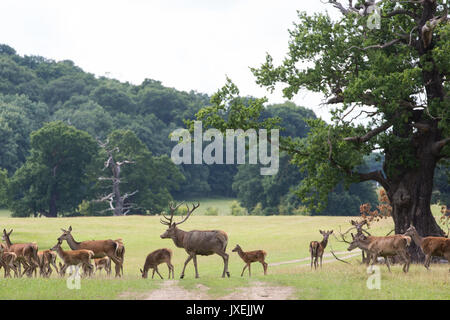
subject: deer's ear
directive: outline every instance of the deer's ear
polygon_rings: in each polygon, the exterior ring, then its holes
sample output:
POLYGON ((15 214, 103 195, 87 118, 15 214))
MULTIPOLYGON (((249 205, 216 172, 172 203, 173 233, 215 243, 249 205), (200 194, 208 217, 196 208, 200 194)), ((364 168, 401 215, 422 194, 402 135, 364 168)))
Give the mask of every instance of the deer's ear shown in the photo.
POLYGON ((9 236, 13 231, 13 230, 12 228, 8 234, 9 236))
POLYGON ((320 234, 324 235, 323 234, 323 231, 321 230, 319 230, 320 234))
POLYGON ((331 234, 333 233, 333 230, 332 230, 328 233, 331 234))
POLYGON ((140 269, 140 272, 143 273, 143 271, 144 270, 140 269))
POLYGON ((72 231, 72 227, 70 225, 68 231, 71 232, 72 231))
POLYGON ((351 235, 351 236, 354 241, 355 238, 352 232, 351 235))
POLYGON ((356 225, 356 222, 353 220, 351 220, 351 224, 354 225, 356 225))

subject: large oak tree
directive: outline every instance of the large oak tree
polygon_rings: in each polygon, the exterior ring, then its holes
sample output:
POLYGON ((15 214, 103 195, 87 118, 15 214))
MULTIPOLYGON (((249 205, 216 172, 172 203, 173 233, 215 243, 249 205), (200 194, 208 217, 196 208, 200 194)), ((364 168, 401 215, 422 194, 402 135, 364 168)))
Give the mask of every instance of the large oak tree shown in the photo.
MULTIPOLYGON (((330 0, 330 8, 340 13, 339 19, 332 19, 326 12, 312 15, 298 12, 298 21, 290 32, 289 51, 281 63, 276 65, 269 53, 261 67, 252 68, 258 84, 270 90, 282 84, 284 96, 290 98, 303 89, 321 93, 327 97, 324 104, 329 106, 333 116, 331 125, 319 119, 309 121, 311 131, 306 139, 281 138, 281 150, 289 152, 294 163, 307 173, 307 178, 303 180, 298 193, 304 200, 324 200, 329 191, 342 181, 347 184, 371 180, 379 183, 386 191, 393 208, 392 213, 396 233, 403 233, 412 223, 421 235, 443 236, 443 232, 433 218, 430 207, 435 167, 450 158, 450 105, 448 96, 450 61, 450 30, 447 8, 442 1, 434 0, 400 1, 378 1, 375 8, 372 2, 356 1, 341 2, 330 0), (379 151, 384 157, 382 169, 369 172, 359 170, 364 156, 379 151)), ((263 107, 264 99, 257 99, 245 104, 238 98, 239 90, 229 81, 211 100, 212 106, 202 109, 196 117, 204 122, 204 126, 214 126, 223 130, 228 127, 276 127, 275 121, 260 121, 259 115, 263 107)), ((416 259, 420 258, 420 252, 414 247, 411 252, 416 259)))

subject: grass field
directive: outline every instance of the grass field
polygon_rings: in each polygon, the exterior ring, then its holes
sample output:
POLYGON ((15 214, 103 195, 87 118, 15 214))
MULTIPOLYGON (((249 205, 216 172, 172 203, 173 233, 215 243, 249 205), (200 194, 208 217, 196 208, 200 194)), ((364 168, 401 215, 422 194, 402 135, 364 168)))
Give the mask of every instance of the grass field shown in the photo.
MULTIPOLYGON (((389 274, 385 266, 381 266, 381 290, 370 290, 365 286, 368 276, 365 266, 358 264, 359 257, 351 259, 352 265, 347 265, 337 261, 325 264, 321 271, 311 271, 307 261, 269 267, 268 275, 264 276, 260 265, 253 264, 251 277, 239 277, 244 263, 230 250, 238 243, 246 250, 264 249, 268 252, 267 263, 274 263, 309 257, 308 245, 311 240, 321 240, 319 229, 347 230, 351 217, 272 216, 265 217, 245 216, 202 216, 195 214, 182 225, 181 229, 222 229, 228 233, 229 239, 227 251, 230 255, 229 268, 232 277, 228 279, 220 278, 223 266, 220 256, 198 257, 200 279, 194 279, 194 268, 192 262, 187 267, 185 277, 177 285, 189 290, 195 290, 199 284, 209 288, 208 295, 212 298, 218 298, 242 287, 251 286, 256 280, 276 286, 289 286, 294 288, 293 299, 449 299, 449 264, 433 265, 430 272, 420 265, 412 265, 409 274, 403 274, 399 265, 392 266, 393 272, 389 274)), ((36 241, 41 250, 51 248, 61 234, 60 228, 73 227, 72 234, 77 241, 96 239, 123 238, 126 249, 123 279, 109 279, 99 276, 81 280, 81 290, 71 290, 67 288, 66 281, 53 275, 50 279, 34 278, 8 279, 0 278, 0 299, 136 299, 163 285, 165 280, 141 279, 139 270, 143 265, 146 255, 157 248, 168 247, 174 251, 175 278, 178 278, 187 255, 183 249, 176 248, 171 240, 159 238, 166 228, 159 223, 159 217, 128 216, 121 217, 41 218, 18 218, 0 217, 0 228, 14 229, 11 238, 13 243, 36 241)), ((382 236, 393 228, 392 220, 383 220, 371 226, 370 233, 382 236)), ((347 246, 331 237, 326 250, 345 251, 347 246)), ((159 270, 166 279, 167 267, 162 265, 159 270)), ((65 242, 63 248, 69 249, 65 242)))

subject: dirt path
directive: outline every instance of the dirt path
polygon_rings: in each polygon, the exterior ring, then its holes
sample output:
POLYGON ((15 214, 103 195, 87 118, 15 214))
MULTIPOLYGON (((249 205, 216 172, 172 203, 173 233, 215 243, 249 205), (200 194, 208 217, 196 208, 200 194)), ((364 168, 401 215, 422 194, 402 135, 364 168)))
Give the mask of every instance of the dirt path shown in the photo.
MULTIPOLYGON (((287 286, 273 286, 267 283, 259 281, 254 281, 250 286, 238 288, 233 292, 224 296, 217 298, 219 300, 286 300, 292 298, 295 292, 294 288, 287 286)), ((188 290, 178 286, 178 280, 165 280, 160 289, 156 289, 147 294, 143 295, 137 298, 147 300, 208 300, 212 299, 208 293, 209 288, 199 283, 194 290, 188 290)), ((273 266, 310 261, 310 257, 300 259, 273 263, 269 263, 269 266, 273 266)), ((324 254, 324 258, 332 257, 334 259, 324 260, 323 263, 329 263, 337 261, 330 252, 326 254, 324 254)), ((341 260, 360 255, 360 250, 351 254, 339 257, 341 260)), ((349 252, 345 251, 343 252, 335 252, 336 255, 346 254, 349 252)), ((307 263, 301 266, 308 266, 311 264, 307 263)))

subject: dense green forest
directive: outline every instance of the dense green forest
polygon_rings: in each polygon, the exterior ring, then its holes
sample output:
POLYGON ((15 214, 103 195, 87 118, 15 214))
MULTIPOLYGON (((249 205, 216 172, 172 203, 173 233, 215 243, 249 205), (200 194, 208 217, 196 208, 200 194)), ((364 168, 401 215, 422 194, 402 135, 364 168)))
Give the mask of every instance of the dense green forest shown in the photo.
MULTIPOLYGON (((210 96, 195 91, 185 92, 163 86, 159 81, 148 79, 137 85, 87 73, 70 60, 56 61, 38 56, 20 56, 9 45, 0 45, 0 207, 6 207, 12 211, 14 216, 42 215, 47 216, 78 215, 111 215, 113 202, 112 184, 120 182, 124 210, 129 214, 156 214, 164 210, 170 200, 217 196, 236 197, 249 214, 305 214, 304 205, 294 190, 305 175, 289 162, 287 155, 281 153, 279 173, 273 176, 260 176, 258 165, 174 165, 170 159, 170 152, 175 143, 168 137, 175 129, 185 127, 184 119, 194 119, 197 112, 210 103, 210 96), (114 176, 114 164, 120 164, 120 176, 114 176)), ((329 195, 327 206, 307 214, 356 215, 362 203, 369 202, 376 206, 377 200, 374 183, 366 182, 349 186, 348 190, 339 184, 329 195)), ((306 119, 317 118, 312 110, 287 102, 283 104, 267 105, 262 117, 279 117, 284 128, 280 135, 305 137, 309 131, 306 119)), ((448 201, 450 192, 444 169, 439 169, 434 200, 448 201)), ((366 167, 378 165, 375 155, 367 159, 366 167)))

